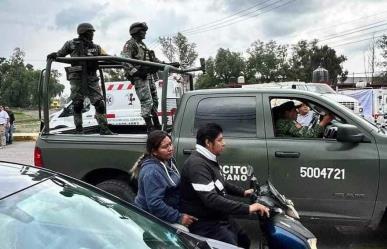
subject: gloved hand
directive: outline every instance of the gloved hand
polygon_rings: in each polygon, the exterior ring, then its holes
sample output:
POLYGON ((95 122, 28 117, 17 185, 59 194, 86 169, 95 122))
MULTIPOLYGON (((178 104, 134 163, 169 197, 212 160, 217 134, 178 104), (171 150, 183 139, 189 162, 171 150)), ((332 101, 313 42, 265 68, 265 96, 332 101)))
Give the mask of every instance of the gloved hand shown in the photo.
POLYGON ((160 72, 160 69, 156 67, 149 67, 147 68, 148 72, 148 73, 153 74, 158 72, 159 70, 160 72))
POLYGON ((47 55, 47 59, 51 59, 54 60, 58 57, 57 52, 52 52, 54 53, 51 53, 47 55))
POLYGON ((173 62, 168 64, 174 67, 179 68, 180 67, 180 63, 178 62, 173 62))
POLYGON ((144 80, 147 78, 148 73, 146 69, 147 68, 142 67, 138 67, 140 68, 137 68, 137 70, 133 75, 134 77, 138 77, 144 80))

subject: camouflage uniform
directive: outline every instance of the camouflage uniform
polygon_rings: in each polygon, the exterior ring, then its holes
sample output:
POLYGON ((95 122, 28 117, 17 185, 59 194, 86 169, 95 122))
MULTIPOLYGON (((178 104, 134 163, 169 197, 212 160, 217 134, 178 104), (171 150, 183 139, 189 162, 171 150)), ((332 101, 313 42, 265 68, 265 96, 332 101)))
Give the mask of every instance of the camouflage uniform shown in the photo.
MULTIPOLYGON (((140 77, 135 74, 138 70, 147 70, 138 65, 135 66, 131 64, 126 63, 124 67, 128 78, 135 86, 136 93, 140 101, 141 107, 141 115, 144 119, 150 117, 156 113, 158 108, 158 102, 157 89, 151 74, 147 73, 144 79, 140 77)), ((145 44, 141 41, 139 42, 132 38, 125 43, 122 53, 121 53, 123 57, 135 59, 139 60, 150 61, 149 51, 145 44)), ((155 57, 152 61, 158 61, 155 57)))
POLYGON ((320 137, 324 130, 324 127, 322 127, 318 124, 316 124, 312 127, 302 126, 301 128, 297 128, 296 125, 296 121, 295 121, 288 119, 280 118, 282 119, 278 119, 275 123, 276 131, 276 136, 283 137, 297 137, 312 138, 316 138, 320 137))
MULTIPOLYGON (((70 82, 71 88, 71 93, 70 97, 73 103, 83 103, 85 96, 89 98, 91 103, 96 107, 96 112, 95 117, 99 125, 104 127, 107 125, 107 121, 104 108, 97 108, 96 104, 103 102, 103 96, 101 92, 101 89, 98 83, 99 79, 96 74, 97 66, 89 63, 88 62, 86 86, 82 86, 82 70, 78 63, 74 63, 68 72, 67 78, 70 82)), ((94 56, 106 55, 103 49, 98 45, 90 41, 80 38, 76 38, 66 42, 62 48, 57 53, 57 57, 64 57, 69 54, 71 57, 94 56)), ((82 126, 82 113, 74 113, 74 123, 76 127, 82 126)))

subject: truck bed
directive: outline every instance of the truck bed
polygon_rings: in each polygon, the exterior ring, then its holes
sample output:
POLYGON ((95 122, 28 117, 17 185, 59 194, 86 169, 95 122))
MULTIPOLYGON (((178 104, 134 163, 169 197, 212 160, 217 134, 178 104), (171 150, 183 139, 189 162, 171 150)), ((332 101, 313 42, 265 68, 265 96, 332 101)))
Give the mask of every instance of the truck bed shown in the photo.
MULTIPOLYGON (((128 134, 141 134, 146 135, 146 127, 141 125, 135 125, 131 126, 125 125, 109 125, 109 129, 119 135, 128 134)), ((62 128, 60 129, 51 129, 50 132, 52 134, 75 134, 75 129, 73 128, 62 128)), ((85 134, 80 134, 85 136, 90 135, 95 135, 99 134, 99 127, 97 126, 90 126, 88 127, 84 127, 84 130, 85 134)))

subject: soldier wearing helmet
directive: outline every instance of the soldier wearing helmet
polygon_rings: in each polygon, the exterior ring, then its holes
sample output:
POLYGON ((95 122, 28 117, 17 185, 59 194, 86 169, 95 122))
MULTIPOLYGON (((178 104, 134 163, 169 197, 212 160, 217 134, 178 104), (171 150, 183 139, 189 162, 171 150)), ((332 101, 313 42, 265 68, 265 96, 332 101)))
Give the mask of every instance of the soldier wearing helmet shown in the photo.
MULTIPOLYGON (((76 128, 76 132, 82 134, 83 130, 82 114, 83 104, 85 97, 89 98, 91 103, 95 106, 96 111, 95 116, 100 128, 100 134, 105 135, 113 135, 107 125, 107 120, 105 110, 105 104, 104 99, 101 93, 101 89, 98 83, 99 79, 96 73, 97 65, 90 63, 87 64, 86 68, 83 68, 81 62, 74 62, 71 66, 66 68, 67 78, 70 82, 71 88, 71 93, 70 97, 73 103, 74 119, 74 123, 76 128), (82 78, 82 75, 86 75, 86 79, 82 78)), ((95 30, 93 26, 89 23, 82 23, 78 25, 77 30, 79 37, 68 41, 64 45, 59 51, 52 53, 47 56, 47 59, 55 59, 58 57, 64 57, 68 55, 72 57, 95 56, 107 55, 105 51, 98 45, 93 43, 93 38, 95 30)))
MULTIPOLYGON (((149 132, 154 129, 162 129, 157 115, 158 104, 158 100, 156 88, 152 75, 153 72, 147 67, 139 65, 133 65, 125 62, 124 67, 126 76, 135 86, 136 93, 141 102, 141 114, 145 121, 148 133, 149 132)), ((135 22, 130 26, 129 31, 131 38, 125 44, 121 53, 123 57, 147 61, 160 62, 154 55, 153 51, 149 50, 143 41, 145 38, 148 27, 145 22, 135 22)))

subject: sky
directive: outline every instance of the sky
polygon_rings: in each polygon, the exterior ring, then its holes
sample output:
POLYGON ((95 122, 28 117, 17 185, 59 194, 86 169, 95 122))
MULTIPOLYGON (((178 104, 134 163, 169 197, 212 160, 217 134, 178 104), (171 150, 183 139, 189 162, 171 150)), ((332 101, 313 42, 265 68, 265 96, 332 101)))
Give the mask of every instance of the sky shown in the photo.
MULTIPOLYGON (((149 26, 145 43, 154 50, 159 58, 164 59, 156 38, 160 36, 171 36, 181 31, 192 42, 196 43, 199 57, 215 56, 219 47, 244 54, 254 41, 259 40, 266 42, 273 40, 280 44, 294 44, 303 39, 309 40, 320 39, 319 45, 327 45, 335 49, 338 55, 345 55, 348 59, 342 66, 351 74, 364 74, 369 54, 369 47, 373 39, 387 33, 387 1, 381 0, 194 0, 71 0, 0 0, 0 57, 9 58, 14 48, 19 47, 26 53, 25 61, 38 69, 44 68, 46 55, 59 49, 66 41, 77 37, 76 28, 79 23, 89 22, 96 28, 94 42, 100 45, 110 54, 119 55, 125 42, 130 38, 129 27, 133 22, 146 22, 149 26)), ((68 86, 63 76, 61 82, 68 86)), ((59 64, 53 67, 59 69, 59 64)))

